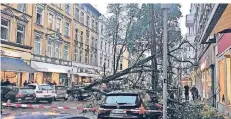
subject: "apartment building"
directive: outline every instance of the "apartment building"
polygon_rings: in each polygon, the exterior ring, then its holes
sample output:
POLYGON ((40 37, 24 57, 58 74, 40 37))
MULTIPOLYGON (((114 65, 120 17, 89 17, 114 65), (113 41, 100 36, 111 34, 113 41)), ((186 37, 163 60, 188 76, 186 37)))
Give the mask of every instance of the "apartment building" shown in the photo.
POLYGON ((29 79, 31 73, 35 72, 35 70, 29 66, 32 55, 31 56, 32 48, 33 46, 31 37, 32 33, 31 25, 33 24, 32 16, 33 16, 32 10, 33 6, 32 4, 4 4, 2 3, 0 8, 1 10, 1 40, 0 38, 1 44, 1 80, 3 81, 7 79, 12 83, 13 83, 18 86, 22 86, 22 85, 24 81, 29 79))
POLYGON ((198 87, 201 97, 206 99, 211 98, 209 103, 212 106, 216 107, 219 111, 224 112, 227 114, 231 112, 229 111, 230 105, 231 100, 229 92, 231 91, 230 87, 231 83, 230 74, 230 44, 231 44, 230 37, 230 33, 231 23, 229 22, 231 17, 231 4, 191 4, 190 16, 193 18, 187 17, 186 22, 188 23, 188 27, 195 33, 195 41, 194 39, 196 49, 197 49, 195 53, 198 66, 194 71, 195 79, 196 86, 198 87))

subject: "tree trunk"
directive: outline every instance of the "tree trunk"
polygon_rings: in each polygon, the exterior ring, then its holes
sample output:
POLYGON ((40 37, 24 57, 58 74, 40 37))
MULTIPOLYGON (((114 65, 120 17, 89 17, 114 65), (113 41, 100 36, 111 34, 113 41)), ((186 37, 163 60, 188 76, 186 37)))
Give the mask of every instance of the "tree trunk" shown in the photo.
MULTIPOLYGON (((156 51, 156 39, 155 35, 154 22, 155 24, 154 17, 155 17, 154 10, 154 6, 153 4, 149 4, 150 21, 149 25, 150 27, 150 31, 149 35, 150 33, 151 47, 151 55, 154 56, 152 60, 152 65, 155 70, 157 70, 157 66, 156 51)), ((158 73, 153 71, 152 72, 152 89, 155 90, 157 86, 158 80, 158 73)))

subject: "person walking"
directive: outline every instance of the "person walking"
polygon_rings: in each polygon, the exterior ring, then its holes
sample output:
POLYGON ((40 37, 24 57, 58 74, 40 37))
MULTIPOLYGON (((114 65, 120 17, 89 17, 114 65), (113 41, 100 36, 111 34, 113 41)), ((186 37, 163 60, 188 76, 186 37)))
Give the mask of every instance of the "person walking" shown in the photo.
POLYGON ((188 101, 189 99, 189 86, 187 85, 184 86, 185 92, 184 91, 185 96, 185 100, 188 101))
POLYGON ((194 84, 193 86, 190 90, 192 95, 193 100, 198 99, 198 90, 195 86, 194 84))
POLYGON ((24 87, 28 85, 28 83, 26 79, 23 84, 24 86, 24 87))

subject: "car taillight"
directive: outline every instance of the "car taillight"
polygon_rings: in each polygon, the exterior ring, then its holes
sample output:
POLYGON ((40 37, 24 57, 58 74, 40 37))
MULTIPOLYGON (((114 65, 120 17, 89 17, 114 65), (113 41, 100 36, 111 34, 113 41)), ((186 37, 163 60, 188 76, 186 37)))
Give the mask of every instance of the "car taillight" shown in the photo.
POLYGON ((21 93, 20 93, 15 96, 17 97, 23 97, 25 95, 21 93))
POLYGON ((42 93, 42 91, 36 91, 36 93, 42 93))

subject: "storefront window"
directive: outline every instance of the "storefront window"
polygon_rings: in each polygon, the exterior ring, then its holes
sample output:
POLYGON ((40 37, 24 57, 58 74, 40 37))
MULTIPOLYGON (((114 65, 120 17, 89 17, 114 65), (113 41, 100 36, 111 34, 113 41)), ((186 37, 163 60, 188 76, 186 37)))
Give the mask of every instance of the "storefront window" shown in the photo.
POLYGON ((224 91, 225 93, 224 88, 224 60, 220 60, 219 63, 219 67, 218 65, 219 69, 219 85, 220 89, 219 98, 219 102, 221 103, 225 103, 225 96, 224 91))
POLYGON ((230 61, 231 59, 230 58, 226 58, 226 62, 227 72, 227 93, 228 103, 230 106, 231 102, 231 79, 230 74, 231 76, 230 72, 231 68, 230 65, 230 61))

